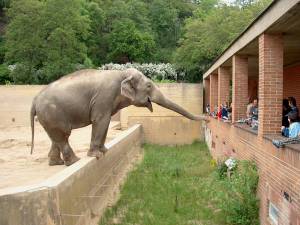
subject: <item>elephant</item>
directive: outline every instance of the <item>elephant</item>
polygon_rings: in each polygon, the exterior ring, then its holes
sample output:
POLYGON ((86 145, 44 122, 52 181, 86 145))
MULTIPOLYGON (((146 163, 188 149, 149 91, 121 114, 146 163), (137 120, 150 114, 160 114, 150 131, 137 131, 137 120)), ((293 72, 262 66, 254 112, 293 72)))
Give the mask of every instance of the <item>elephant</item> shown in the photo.
POLYGON ((68 166, 79 160, 73 151, 68 141, 70 135, 72 130, 92 124, 92 130, 90 147, 86 155, 98 158, 103 155, 108 151, 104 145, 111 117, 121 109, 128 106, 133 105, 139 107, 146 107, 152 112, 152 102, 174 111, 192 120, 207 120, 205 116, 199 115, 197 116, 190 113, 164 96, 155 84, 138 70, 131 68, 124 70, 104 70, 88 69, 80 70, 65 76, 51 83, 38 93, 33 99, 30 114, 32 138, 31 149, 31 155, 34 147, 34 119, 36 115, 38 120, 48 135, 51 140, 51 147, 48 155, 49 159, 49 165, 60 165, 64 164, 68 166))

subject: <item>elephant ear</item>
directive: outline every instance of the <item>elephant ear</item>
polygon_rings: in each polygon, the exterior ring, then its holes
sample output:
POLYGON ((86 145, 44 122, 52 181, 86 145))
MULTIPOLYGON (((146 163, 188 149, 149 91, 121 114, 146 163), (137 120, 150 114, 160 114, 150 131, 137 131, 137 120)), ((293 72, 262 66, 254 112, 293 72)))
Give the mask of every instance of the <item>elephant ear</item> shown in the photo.
POLYGON ((135 99, 135 90, 133 86, 133 77, 132 75, 130 76, 124 80, 122 81, 121 86, 121 95, 122 95, 128 98, 132 101, 135 99))

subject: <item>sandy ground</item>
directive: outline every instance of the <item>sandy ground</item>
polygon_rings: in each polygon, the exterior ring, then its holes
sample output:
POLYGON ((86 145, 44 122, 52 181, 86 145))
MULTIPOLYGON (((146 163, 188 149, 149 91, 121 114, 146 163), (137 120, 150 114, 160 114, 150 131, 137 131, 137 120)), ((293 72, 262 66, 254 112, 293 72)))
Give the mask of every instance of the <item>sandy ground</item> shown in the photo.
MULTIPOLYGON (((30 154, 31 138, 31 131, 29 126, 4 126, 0 124, 0 189, 4 188, 29 185, 38 183, 60 171, 67 167, 63 165, 59 166, 48 166, 48 154, 51 144, 50 140, 45 132, 37 121, 35 124, 35 146, 33 154, 30 154)), ((70 143, 74 151, 79 158, 86 157, 86 154, 89 147, 91 132, 91 126, 90 126, 74 130, 73 129, 70 139, 70 143)), ((122 131, 118 128, 119 122, 113 122, 112 120, 106 141, 107 142, 111 140, 122 131)))

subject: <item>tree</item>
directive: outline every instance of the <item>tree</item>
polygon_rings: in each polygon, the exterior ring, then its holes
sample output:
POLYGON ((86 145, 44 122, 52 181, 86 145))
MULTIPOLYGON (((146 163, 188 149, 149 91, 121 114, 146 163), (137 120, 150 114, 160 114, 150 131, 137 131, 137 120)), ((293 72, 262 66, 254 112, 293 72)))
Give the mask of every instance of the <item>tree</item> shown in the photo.
POLYGON ((7 30, 6 39, 7 39, 6 46, 6 62, 10 64, 15 64, 18 66, 12 74, 15 82, 46 83, 74 70, 78 64, 83 64, 87 56, 87 49, 84 42, 87 40, 90 21, 88 16, 83 14, 84 2, 80 0, 49 0, 45 1, 31 0, 20 0, 18 1, 13 1, 9 11, 10 23, 7 30))
POLYGON ((16 83, 22 83, 33 82, 34 79, 33 74, 37 67, 42 64, 42 60, 44 57, 43 41, 45 34, 43 29, 41 29, 43 8, 45 3, 40 1, 32 0, 22 0, 18 1, 14 1, 11 3, 11 7, 8 11, 8 15, 10 20, 5 37, 6 38, 5 47, 6 47, 5 60, 8 64, 15 64, 19 65, 22 64, 23 71, 18 75, 13 77, 16 83))
POLYGON ((103 62, 104 60, 104 52, 102 47, 101 49, 102 43, 104 40, 104 36, 103 32, 105 23, 105 15, 104 11, 100 8, 98 4, 94 2, 91 2, 86 4, 86 14, 88 15, 91 22, 90 25, 90 29, 89 36, 86 41, 86 43, 88 50, 88 56, 96 65, 100 65, 102 60, 103 62))
POLYGON ((243 1, 243 6, 235 4, 231 5, 221 4, 216 5, 214 0, 203 1, 205 7, 203 9, 200 4, 198 9, 195 12, 193 17, 186 20, 184 31, 184 35, 180 42, 175 54, 174 60, 178 69, 186 71, 188 80, 193 82, 202 80, 202 75, 212 62, 214 58, 216 58, 246 27, 266 6, 271 1, 263 0, 257 1, 248 5, 244 5, 246 1, 243 1))
POLYGON ((151 59, 152 53, 155 47, 155 43, 152 36, 148 33, 143 33, 138 30, 135 25, 133 21, 127 19, 118 22, 114 25, 109 39, 110 41, 110 48, 109 46, 110 51, 109 56, 113 61, 118 62, 131 62, 135 61, 142 62, 147 62, 151 59))

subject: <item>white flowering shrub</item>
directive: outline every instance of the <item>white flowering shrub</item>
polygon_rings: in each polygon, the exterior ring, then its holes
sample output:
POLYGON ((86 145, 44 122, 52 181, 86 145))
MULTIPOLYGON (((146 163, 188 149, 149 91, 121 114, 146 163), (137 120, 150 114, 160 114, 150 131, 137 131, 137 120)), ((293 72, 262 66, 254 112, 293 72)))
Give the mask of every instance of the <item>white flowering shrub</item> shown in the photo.
MULTIPOLYGON (((178 75, 173 65, 169 63, 161 63, 157 64, 153 63, 142 63, 144 64, 134 63, 118 64, 108 63, 98 68, 101 70, 124 70, 130 68, 134 68, 140 71, 146 76, 152 79, 153 80, 177 80, 178 76, 178 75)), ((184 74, 180 74, 181 78, 184 74)))

